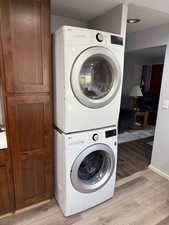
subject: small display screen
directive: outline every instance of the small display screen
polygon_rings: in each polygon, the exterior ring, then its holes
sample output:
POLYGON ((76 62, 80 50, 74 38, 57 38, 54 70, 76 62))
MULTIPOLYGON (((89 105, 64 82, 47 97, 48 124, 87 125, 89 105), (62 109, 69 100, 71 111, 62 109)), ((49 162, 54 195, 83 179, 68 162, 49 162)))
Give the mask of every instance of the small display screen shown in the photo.
POLYGON ((105 132, 105 137, 107 138, 111 137, 116 136, 117 132, 116 133, 116 129, 112 130, 110 130, 105 132))
POLYGON ((111 35, 111 44, 123 45, 123 38, 121 37, 119 37, 111 35))

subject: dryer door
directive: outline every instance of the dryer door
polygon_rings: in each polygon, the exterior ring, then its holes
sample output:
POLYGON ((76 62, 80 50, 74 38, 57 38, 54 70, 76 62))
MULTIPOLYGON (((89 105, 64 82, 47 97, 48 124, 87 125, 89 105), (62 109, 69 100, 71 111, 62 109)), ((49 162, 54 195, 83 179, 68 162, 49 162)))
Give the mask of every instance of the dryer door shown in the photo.
POLYGON ((85 149, 76 159, 73 164, 71 172, 71 180, 72 184, 77 191, 84 193, 88 193, 93 192, 99 189, 107 183, 111 177, 114 171, 115 167, 115 157, 112 149, 108 146, 104 144, 95 144, 85 149))
POLYGON ((78 101, 84 105, 90 108, 99 108, 104 106, 111 102, 115 96, 118 90, 121 80, 121 71, 119 63, 115 56, 109 49, 102 47, 93 47, 87 49, 78 56, 73 65, 71 75, 71 84, 73 92, 78 101))

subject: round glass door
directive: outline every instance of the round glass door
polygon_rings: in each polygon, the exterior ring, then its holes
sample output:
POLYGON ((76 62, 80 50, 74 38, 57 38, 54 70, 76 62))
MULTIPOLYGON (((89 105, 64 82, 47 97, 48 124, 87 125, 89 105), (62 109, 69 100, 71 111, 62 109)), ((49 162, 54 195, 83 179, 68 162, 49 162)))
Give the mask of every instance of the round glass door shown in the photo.
POLYGON ((118 89, 121 79, 121 72, 119 64, 115 57, 110 50, 103 47, 94 47, 88 49, 81 54, 76 60, 73 67, 72 71, 71 80, 72 89, 74 94, 79 101, 86 106, 92 108, 97 108, 102 107, 108 104, 112 100, 116 93, 118 89))
POLYGON ((91 99, 95 100, 96 99, 100 99, 106 96, 110 91, 113 85, 113 74, 114 72, 111 65, 104 57, 99 55, 95 55, 88 58, 83 64, 79 73, 79 79, 80 87, 84 95, 91 99))
POLYGON ((97 144, 92 146, 91 146, 83 151, 77 158, 74 163, 71 172, 71 180, 74 187, 74 188, 80 192, 89 193, 87 192, 92 192, 97 190, 107 183, 111 176, 114 170, 115 164, 115 158, 112 149, 110 148, 106 145, 101 144, 97 144))

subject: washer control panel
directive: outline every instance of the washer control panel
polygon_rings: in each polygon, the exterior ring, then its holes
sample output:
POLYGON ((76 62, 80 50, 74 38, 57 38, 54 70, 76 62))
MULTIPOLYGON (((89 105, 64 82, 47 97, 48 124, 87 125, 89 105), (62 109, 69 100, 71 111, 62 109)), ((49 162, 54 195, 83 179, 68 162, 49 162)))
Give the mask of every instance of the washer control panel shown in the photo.
POLYGON ((99 140, 99 136, 96 132, 95 135, 94 133, 92 137, 93 141, 98 141, 99 140))
POLYGON ((96 36, 96 38, 98 42, 102 42, 103 40, 103 34, 99 33, 97 33, 96 36))

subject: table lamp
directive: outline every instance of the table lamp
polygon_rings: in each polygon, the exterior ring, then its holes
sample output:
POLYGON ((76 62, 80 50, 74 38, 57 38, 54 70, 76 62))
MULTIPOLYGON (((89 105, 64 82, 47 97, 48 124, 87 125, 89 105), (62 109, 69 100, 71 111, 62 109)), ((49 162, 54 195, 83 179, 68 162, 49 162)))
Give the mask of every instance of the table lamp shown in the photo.
POLYGON ((128 96, 132 97, 133 101, 133 108, 137 108, 137 100, 138 98, 143 96, 141 89, 139 85, 135 85, 131 90, 130 95, 128 96))

